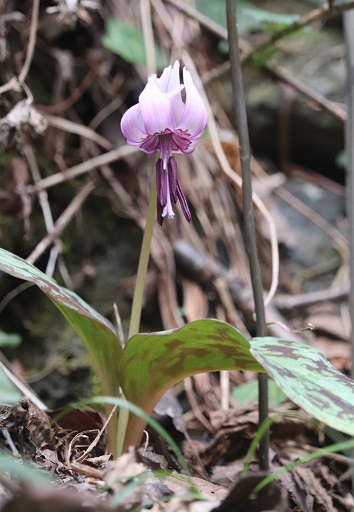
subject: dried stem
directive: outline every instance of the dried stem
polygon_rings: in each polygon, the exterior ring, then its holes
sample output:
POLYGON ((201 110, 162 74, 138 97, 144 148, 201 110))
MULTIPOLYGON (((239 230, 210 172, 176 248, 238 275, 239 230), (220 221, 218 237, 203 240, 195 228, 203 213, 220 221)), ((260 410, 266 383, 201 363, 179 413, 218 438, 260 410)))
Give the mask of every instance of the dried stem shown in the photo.
POLYGON ((34 0, 33 2, 31 23, 30 30, 29 40, 28 45, 25 61, 18 78, 19 83, 22 85, 26 78, 30 68, 34 52, 36 41, 37 32, 38 24, 38 20, 39 8, 40 0, 34 0))
MULTIPOLYGON (((231 73, 235 115, 239 141, 240 156, 243 185, 242 189, 243 199, 244 234, 246 250, 248 254, 256 314, 257 336, 261 337, 266 335, 265 310, 264 306, 263 291, 256 239, 256 235, 252 195, 252 187, 251 160, 247 119, 238 41, 236 8, 234 0, 226 0, 227 10, 228 37, 231 68, 231 73)), ((268 403, 267 376, 259 374, 259 419, 260 425, 268 416, 268 403)), ((261 440, 259 449, 260 463, 260 469, 269 470, 268 452, 270 447, 267 433, 261 440)))
POLYGON ((28 88, 24 83, 30 68, 34 53, 35 48, 38 24, 38 20, 39 8, 40 0, 34 0, 33 2, 31 22, 29 39, 25 61, 20 73, 18 77, 13 77, 5 84, 0 87, 0 95, 9 90, 14 90, 19 91, 21 86, 26 93, 31 102, 33 101, 32 94, 28 88))
MULTIPOLYGON (((353 31, 354 15, 354 11, 348 11, 344 16, 345 39, 346 45, 347 87, 347 117, 345 139, 347 164, 346 162, 347 177, 347 213, 349 229, 349 251, 350 257, 349 261, 350 275, 349 304, 349 311, 351 323, 350 341, 351 343, 351 376, 354 380, 354 366, 353 362, 354 354, 354 263, 354 146, 353 142, 354 132, 354 35, 353 31)), ((354 489, 354 473, 352 464, 352 486, 354 489)))
POLYGON ((125 145, 103 154, 85 161, 66 170, 49 176, 40 180, 39 182, 34 185, 29 185, 26 189, 27 193, 31 194, 37 192, 48 189, 59 184, 77 177, 94 170, 98 167, 108 164, 130 155, 138 151, 136 147, 125 145))
MULTIPOLYGON (((347 161, 346 165, 347 169, 347 213, 349 225, 350 263, 351 284, 350 288, 349 297, 352 331, 351 337, 352 341, 352 359, 353 361, 354 347, 354 256, 354 166, 354 146, 353 142, 354 138, 354 34, 353 30, 354 16, 354 11, 350 11, 345 14, 344 19, 345 35, 347 55, 346 61, 347 69, 347 103, 348 115, 346 125, 346 155, 347 161)), ((352 360, 351 376, 354 378, 354 366, 352 360)))

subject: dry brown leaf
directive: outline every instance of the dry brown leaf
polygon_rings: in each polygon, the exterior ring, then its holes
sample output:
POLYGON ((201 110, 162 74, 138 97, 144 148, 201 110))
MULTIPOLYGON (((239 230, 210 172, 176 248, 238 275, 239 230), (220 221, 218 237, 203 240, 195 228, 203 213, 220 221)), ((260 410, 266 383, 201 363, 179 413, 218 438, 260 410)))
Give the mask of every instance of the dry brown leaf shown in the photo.
POLYGON ((299 487, 306 490, 307 496, 306 502, 309 507, 309 512, 313 512, 311 511, 316 509, 313 504, 321 505, 325 512, 337 512, 337 509, 333 506, 333 502, 326 489, 322 485, 320 481, 316 478, 312 470, 304 466, 300 466, 294 469, 293 475, 294 479, 298 482, 299 487), (310 502, 313 506, 309 506, 310 502))
POLYGON ((192 487, 194 487, 199 491, 203 498, 213 500, 221 500, 225 498, 228 493, 227 489, 219 485, 209 482, 204 479, 196 477, 190 477, 173 472, 172 475, 166 477, 164 481, 168 487, 172 490, 173 494, 178 494, 182 495, 189 494, 192 487))
POLYGON ((330 311, 326 311, 322 309, 313 313, 306 317, 305 323, 311 323, 315 328, 315 332, 320 331, 327 333, 330 337, 335 339, 346 340, 347 336, 345 330, 342 319, 339 314, 335 314, 334 310, 330 311))
POLYGON ((206 318, 208 315, 208 300, 204 291, 197 284, 183 278, 182 282, 184 303, 183 304, 184 310, 186 317, 189 322, 203 318, 206 318))

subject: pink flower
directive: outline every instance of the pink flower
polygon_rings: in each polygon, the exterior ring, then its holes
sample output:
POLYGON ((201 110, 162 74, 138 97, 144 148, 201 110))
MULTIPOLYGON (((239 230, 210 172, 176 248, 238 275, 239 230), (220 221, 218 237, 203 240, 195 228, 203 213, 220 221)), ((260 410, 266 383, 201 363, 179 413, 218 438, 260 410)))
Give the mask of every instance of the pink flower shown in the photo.
POLYGON ((194 84, 190 74, 184 67, 183 72, 183 85, 180 81, 180 65, 177 60, 173 66, 165 68, 160 78, 153 74, 149 75, 147 84, 139 98, 139 103, 130 108, 124 115, 121 122, 121 129, 129 145, 137 146, 146 153, 152 153, 159 152, 161 156, 156 164, 157 202, 157 220, 161 226, 165 216, 174 217, 172 203, 180 202, 182 210, 187 221, 191 223, 191 215, 188 205, 177 176, 177 165, 172 153, 192 153, 202 135, 207 122, 207 113, 200 95, 194 84), (185 88, 185 102, 183 102, 181 93, 185 88))

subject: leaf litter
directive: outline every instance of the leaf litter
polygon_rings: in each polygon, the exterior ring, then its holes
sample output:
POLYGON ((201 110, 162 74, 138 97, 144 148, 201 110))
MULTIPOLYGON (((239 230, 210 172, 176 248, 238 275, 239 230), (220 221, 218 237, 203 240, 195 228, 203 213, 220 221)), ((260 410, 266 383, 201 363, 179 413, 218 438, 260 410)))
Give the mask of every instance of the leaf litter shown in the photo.
MULTIPOLYGON (((106 452, 104 435, 94 444, 105 420, 97 412, 76 410, 53 422, 58 412, 42 411, 28 401, 16 406, 2 406, 0 416, 1 446, 15 455, 19 465, 27 458, 39 472, 48 474, 53 484, 49 487, 32 482, 28 475, 2 470, 0 482, 0 510, 70 510, 120 511, 143 507, 156 511, 228 511, 244 500, 244 510, 350 511, 354 506, 350 488, 350 472, 347 454, 328 454, 284 474, 255 499, 248 502, 244 489, 252 490, 264 475, 259 475, 257 453, 253 456, 250 466, 252 473, 242 479, 241 474, 249 448, 258 428, 258 414, 254 404, 241 407, 230 398, 227 408, 220 406, 224 391, 216 374, 191 377, 185 390, 177 386, 180 407, 173 400, 156 411, 172 419, 168 427, 179 440, 193 477, 184 477, 168 449, 149 432, 148 446, 127 453, 114 462, 106 452), (169 476, 160 475, 166 468, 175 469, 169 476), (80 459, 94 443, 91 453, 80 459), (197 501, 201 496, 210 501, 197 501)), ((33 105, 14 96, 1 121, 2 142, 11 151, 18 152, 18 145, 29 142, 39 151, 44 143, 46 163, 60 172, 96 155, 100 136, 110 143, 122 143, 117 132, 121 113, 113 103, 118 94, 122 104, 133 90, 141 90, 141 69, 121 62, 111 51, 101 58, 102 21, 114 14, 131 26, 139 26, 137 10, 123 1, 115 8, 109 3, 98 10, 83 2, 76 12, 40 12, 40 28, 34 63, 29 75, 32 83, 40 79, 53 99, 53 105, 33 105), (75 37, 83 34, 89 51, 73 42, 70 58, 82 66, 73 66, 72 73, 64 73, 61 63, 67 51, 62 39, 71 34, 75 37), (80 136, 80 127, 87 126, 88 101, 102 121, 99 131, 92 131, 90 144, 80 136), (61 85, 56 88, 39 56, 46 44, 51 50, 45 54, 61 85), (55 108, 64 128, 47 128, 46 107, 55 108), (78 134, 73 134, 65 124, 67 119, 76 119, 78 134), (111 117, 102 110, 112 101, 111 117), (95 80, 86 72, 96 66, 95 80), (48 26, 54 29, 48 39, 48 26)), ((152 258, 155 268, 152 298, 159 303, 164 328, 178 327, 203 316, 211 316, 234 323, 246 335, 254 329, 253 310, 246 260, 238 219, 243 215, 239 189, 220 173, 213 146, 207 141, 194 156, 192 164, 184 162, 183 186, 199 224, 199 230, 176 221, 169 231, 153 241, 152 258), (183 310, 176 307, 181 303, 178 295, 182 294, 183 310)), ((340 225, 330 228, 324 212, 315 209, 318 193, 331 201, 324 179, 312 173, 301 173, 294 169, 276 185, 268 161, 259 161, 273 181, 256 172, 256 189, 276 222, 279 240, 285 254, 280 266, 280 287, 282 294, 303 300, 291 309, 283 307, 280 295, 268 309, 270 319, 301 329, 309 322, 315 325, 315 330, 304 335, 307 343, 323 350, 337 368, 347 374, 350 364, 345 307, 341 299, 326 301, 326 292, 335 285, 341 291, 347 284, 341 258, 345 253, 340 225), (312 257, 299 251, 307 242, 297 243, 306 230, 294 221, 294 211, 298 209, 315 228, 310 232, 312 257), (306 302, 313 290, 322 290, 321 309, 316 302, 306 302), (313 268, 318 260, 333 262, 329 266, 313 268), (332 252, 322 255, 327 246, 332 252)), ((271 427, 271 470, 275 470, 334 442, 335 435, 287 400, 270 411, 278 419, 271 427)), ((145 194, 147 169, 140 156, 131 154, 117 167, 102 169, 102 175, 92 173, 89 178, 119 216, 125 215, 139 226, 143 225, 147 201, 145 194), (144 171, 133 176, 125 171, 137 168, 144 171)), ((201 73, 216 69, 219 56, 215 47, 208 53, 204 48, 210 32, 169 4, 164 21, 172 12, 175 24, 180 22, 182 42, 200 63, 201 73)), ((236 135, 227 118, 228 105, 222 104, 216 91, 223 83, 217 81, 209 88, 223 133, 221 142, 230 164, 239 173, 236 135)), ((8 204, 2 203, 3 214, 21 213, 28 237, 32 198, 27 177, 19 179, 9 166, 10 177, 19 189, 8 204)), ((269 226, 257 209, 258 233, 264 283, 266 288, 271 286, 270 272, 269 226)), ((171 48, 171 38, 161 18, 162 8, 157 1, 154 20, 159 46, 165 51, 171 48)), ((29 26, 30 8, 11 2, 21 14, 7 28, 8 44, 25 21, 29 26)), ((232 386, 255 379, 253 372, 230 372, 232 386)), ((278 335, 279 323, 268 327, 273 335, 278 335)), ((27 39, 21 39, 22 49, 26 51, 27 39)), ((5 58, 11 63, 12 55, 10 50, 5 58)), ((9 197, 7 183, 2 191, 9 197)))

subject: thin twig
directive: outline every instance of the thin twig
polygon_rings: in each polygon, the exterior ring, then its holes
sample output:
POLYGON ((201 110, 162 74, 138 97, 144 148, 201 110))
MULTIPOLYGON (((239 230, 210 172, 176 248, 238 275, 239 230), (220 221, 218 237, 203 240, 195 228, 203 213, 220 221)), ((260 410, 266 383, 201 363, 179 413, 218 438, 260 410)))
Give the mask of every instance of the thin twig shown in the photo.
MULTIPOLYGON (((46 191, 42 190, 37 194, 42 211, 46 229, 48 233, 52 232, 54 224, 53 218, 46 191)), ((33 181, 35 185, 42 180, 41 178, 36 160, 34 154, 32 146, 26 144, 23 149, 23 152, 28 164, 32 177, 33 181)))
POLYGON ((33 2, 31 22, 29 39, 25 61, 18 78, 19 83, 22 85, 26 78, 30 68, 34 53, 38 24, 38 20, 39 8, 40 0, 34 0, 33 2))
POLYGON ((82 463, 96 446, 101 438, 107 427, 107 426, 113 415, 116 412, 117 406, 114 406, 110 412, 110 413, 104 424, 100 430, 98 432, 95 438, 90 444, 83 454, 82 454, 73 461, 75 463, 82 463))
MULTIPOLYGON (((39 192, 38 197, 42 212, 48 236, 54 231, 54 223, 50 205, 48 199, 48 194, 45 190, 39 192)), ((28 144, 25 144, 23 150, 24 155, 26 158, 34 183, 38 183, 41 179, 40 172, 35 157, 32 146, 28 144)), ((47 268, 52 276, 53 275, 58 255, 61 251, 61 244, 58 239, 54 239, 54 246, 51 250, 47 268)))
POLYGON ((96 77, 97 75, 97 70, 103 59, 99 58, 98 60, 92 63, 87 73, 84 77, 80 83, 68 97, 57 103, 50 105, 37 105, 37 109, 44 114, 58 114, 67 110, 72 106, 82 97, 84 93, 90 86, 96 77))
POLYGON ((34 53, 35 46, 36 42, 36 38, 38 26, 38 20, 39 8, 40 0, 34 0, 33 2, 31 22, 29 39, 25 61, 18 77, 14 76, 5 84, 0 87, 0 95, 9 90, 19 91, 21 86, 24 89, 28 97, 29 97, 32 102, 33 100, 32 94, 26 86, 24 82, 26 78, 30 68, 34 53))
MULTIPOLYGON (((266 335, 266 327, 262 280, 258 255, 252 195, 252 182, 251 159, 245 99, 243 86, 241 64, 239 49, 236 9, 234 0, 226 0, 227 14, 228 35, 234 108, 239 139, 239 146, 241 167, 243 183, 242 190, 245 245, 249 260, 256 315, 257 336, 261 337, 266 335)), ((268 393, 267 376, 259 373, 259 424, 263 423, 268 417, 268 393)), ((264 470, 269 470, 269 437, 266 433, 261 440, 259 448, 260 468, 264 470)))
POLYGON ((41 180, 34 186, 28 186, 26 191, 30 194, 48 189, 59 184, 82 175, 93 170, 97 167, 108 164, 137 152, 138 150, 136 147, 125 145, 99 156, 95 157, 62 172, 49 176, 41 180))
POLYGON ((144 40, 144 44, 146 59, 146 67, 148 74, 157 72, 156 71, 155 47, 153 29, 152 25, 151 12, 150 0, 140 0, 140 11, 142 28, 144 40))
POLYGON ((283 67, 272 61, 272 62, 264 66, 268 73, 269 73, 277 79, 289 85, 298 92, 310 100, 319 107, 341 121, 345 121, 347 117, 346 110, 342 107, 334 102, 329 100, 318 92, 312 89, 304 83, 293 76, 283 67))
POLYGON ((349 289, 349 284, 334 288, 330 288, 302 294, 292 295, 278 295, 275 300, 275 306, 279 309, 285 311, 291 311, 303 307, 307 307, 310 305, 317 304, 321 302, 347 300, 349 289))
POLYGON ((29 263, 34 263, 45 251, 52 243, 56 241, 59 236, 86 199, 95 187, 94 183, 90 181, 83 186, 83 187, 60 216, 54 225, 50 233, 47 234, 36 247, 26 260, 29 263))
POLYGON ((55 127, 65 131, 69 133, 73 133, 81 136, 90 140, 91 140, 108 151, 113 149, 114 145, 108 140, 94 131, 93 129, 60 117, 48 115, 46 116, 49 126, 55 127))

